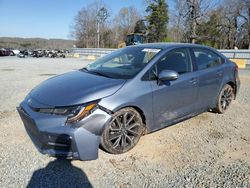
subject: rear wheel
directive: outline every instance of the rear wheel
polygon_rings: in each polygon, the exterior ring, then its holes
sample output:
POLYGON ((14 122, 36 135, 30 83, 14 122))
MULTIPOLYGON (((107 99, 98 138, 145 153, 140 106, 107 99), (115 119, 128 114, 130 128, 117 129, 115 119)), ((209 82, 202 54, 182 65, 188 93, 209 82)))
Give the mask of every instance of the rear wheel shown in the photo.
POLYGON ((221 91, 219 95, 217 103, 217 107, 213 110, 218 113, 223 113, 227 110, 231 103, 234 98, 235 94, 234 95, 234 90, 230 85, 226 84, 221 91))
POLYGON ((140 114, 133 108, 124 108, 114 114, 111 121, 110 122, 105 128, 102 135, 101 140, 101 145, 103 149, 110 153, 115 154, 119 154, 124 153, 128 151, 134 147, 136 145, 144 131, 144 127, 140 114))

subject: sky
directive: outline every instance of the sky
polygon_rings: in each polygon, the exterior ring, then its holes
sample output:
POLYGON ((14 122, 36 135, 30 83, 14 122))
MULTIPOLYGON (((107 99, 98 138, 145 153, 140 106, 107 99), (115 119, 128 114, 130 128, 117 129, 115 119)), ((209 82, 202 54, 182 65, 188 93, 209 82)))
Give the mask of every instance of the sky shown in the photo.
MULTIPOLYGON (((94 2, 94 0, 0 0, 0 37, 17 37, 32 38, 36 37, 45 38, 56 38, 69 39, 70 33, 70 28, 73 24, 74 18, 79 10, 84 7, 94 2)), ((113 16, 118 13, 121 8, 131 6, 135 6, 139 11, 144 12, 146 5, 144 0, 102 0, 111 12, 112 17, 113 16)))

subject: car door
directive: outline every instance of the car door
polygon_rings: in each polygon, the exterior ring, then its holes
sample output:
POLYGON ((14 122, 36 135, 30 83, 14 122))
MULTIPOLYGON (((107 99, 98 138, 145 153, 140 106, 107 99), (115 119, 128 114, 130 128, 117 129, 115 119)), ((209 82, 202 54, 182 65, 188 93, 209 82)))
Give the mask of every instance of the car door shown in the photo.
POLYGON ((151 82, 153 94, 153 106, 155 126, 157 130, 158 129, 164 127, 185 116, 192 113, 196 110, 196 101, 198 89, 198 82, 197 78, 196 73, 192 71, 193 67, 188 48, 179 48, 171 51, 165 54, 157 64, 156 62, 155 68, 152 70, 156 71, 156 75, 160 73, 163 70, 173 70, 179 73, 179 78, 175 80, 171 81, 155 81, 157 80, 151 82))
POLYGON ((222 67, 223 60, 220 56, 211 50, 204 48, 193 48, 193 55, 196 66, 196 71, 198 78, 199 88, 197 101, 198 109, 201 110, 206 110, 209 108, 214 106, 217 98, 222 81, 223 75, 223 65, 222 67))

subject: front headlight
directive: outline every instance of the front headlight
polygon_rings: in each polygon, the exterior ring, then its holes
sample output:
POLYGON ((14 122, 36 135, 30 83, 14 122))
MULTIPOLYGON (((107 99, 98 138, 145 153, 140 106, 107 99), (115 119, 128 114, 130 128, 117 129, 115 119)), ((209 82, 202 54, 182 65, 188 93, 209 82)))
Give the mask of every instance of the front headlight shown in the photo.
POLYGON ((52 114, 57 115, 63 115, 68 117, 67 121, 68 123, 72 123, 77 122, 88 116, 94 109, 96 107, 96 103, 89 103, 91 104, 75 106, 71 107, 66 107, 50 108, 46 108, 36 109, 37 112, 44 113, 52 114))

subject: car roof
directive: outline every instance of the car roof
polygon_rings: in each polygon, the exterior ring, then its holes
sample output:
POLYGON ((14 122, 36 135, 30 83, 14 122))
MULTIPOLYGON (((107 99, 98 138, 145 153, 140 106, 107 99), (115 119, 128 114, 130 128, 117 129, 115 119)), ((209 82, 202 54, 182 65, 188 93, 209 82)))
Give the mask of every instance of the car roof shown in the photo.
POLYGON ((209 47, 202 45, 197 44, 185 43, 172 43, 161 42, 157 43, 148 43, 132 46, 129 47, 136 47, 136 46, 148 48, 157 48, 164 49, 176 47, 201 47, 205 48, 204 47, 209 49, 209 47))

